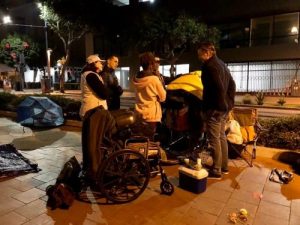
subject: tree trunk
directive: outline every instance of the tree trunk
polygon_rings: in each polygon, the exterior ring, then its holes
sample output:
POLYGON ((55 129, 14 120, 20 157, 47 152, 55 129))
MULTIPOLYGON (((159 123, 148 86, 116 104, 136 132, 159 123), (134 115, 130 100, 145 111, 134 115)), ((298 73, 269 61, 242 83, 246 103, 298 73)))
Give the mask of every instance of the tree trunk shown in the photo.
POLYGON ((60 83, 60 91, 61 93, 65 93, 64 87, 65 81, 65 75, 64 77, 66 69, 66 68, 69 63, 69 56, 70 58, 69 52, 69 48, 66 52, 66 57, 65 55, 66 60, 64 64, 62 65, 62 69, 61 69, 59 77, 60 83))

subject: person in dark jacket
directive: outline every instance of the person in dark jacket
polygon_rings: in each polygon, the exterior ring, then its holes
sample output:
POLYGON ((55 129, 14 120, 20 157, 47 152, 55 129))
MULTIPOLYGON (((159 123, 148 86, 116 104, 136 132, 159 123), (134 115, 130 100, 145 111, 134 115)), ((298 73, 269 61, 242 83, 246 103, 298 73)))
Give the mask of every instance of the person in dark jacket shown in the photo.
POLYGON ((115 71, 118 66, 119 60, 117 56, 113 55, 108 58, 106 63, 101 73, 100 74, 103 80, 105 85, 108 89, 109 91, 109 95, 107 99, 108 110, 116 110, 120 109, 120 96, 122 95, 123 91, 122 87, 119 84, 118 79, 115 74, 115 71))
POLYGON ((234 106, 235 88, 236 88, 235 83, 231 75, 229 70, 222 60, 217 57, 215 47, 211 42, 207 42, 205 43, 201 43, 198 49, 198 57, 203 62, 202 73, 201 77, 204 89, 203 90, 203 105, 206 122, 206 129, 209 145, 214 151, 213 157, 214 161, 213 167, 209 172, 209 178, 222 179, 222 173, 227 174, 228 172, 228 149, 225 131, 225 126, 228 113, 234 106))

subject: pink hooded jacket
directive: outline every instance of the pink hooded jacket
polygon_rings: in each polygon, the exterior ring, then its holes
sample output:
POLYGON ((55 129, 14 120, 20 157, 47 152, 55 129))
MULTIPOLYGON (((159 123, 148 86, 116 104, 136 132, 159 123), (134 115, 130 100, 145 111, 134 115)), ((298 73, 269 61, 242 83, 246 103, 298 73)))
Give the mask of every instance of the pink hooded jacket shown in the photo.
POLYGON ((166 98, 166 92, 159 78, 155 75, 149 75, 151 76, 140 77, 142 78, 135 77, 133 81, 136 91, 136 98, 135 109, 137 113, 141 115, 143 119, 147 122, 160 122, 162 117, 162 111, 160 102, 164 102, 166 98))

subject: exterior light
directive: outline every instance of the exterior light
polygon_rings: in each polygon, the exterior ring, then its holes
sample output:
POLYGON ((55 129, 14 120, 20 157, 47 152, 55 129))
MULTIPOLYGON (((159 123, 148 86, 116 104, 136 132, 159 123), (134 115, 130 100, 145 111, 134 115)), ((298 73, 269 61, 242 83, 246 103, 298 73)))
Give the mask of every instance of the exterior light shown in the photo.
POLYGON ((3 24, 13 23, 12 22, 12 21, 10 17, 11 16, 4 16, 3 19, 3 24))
POLYGON ((298 34, 298 28, 295 26, 294 25, 291 29, 291 33, 294 34, 298 34))

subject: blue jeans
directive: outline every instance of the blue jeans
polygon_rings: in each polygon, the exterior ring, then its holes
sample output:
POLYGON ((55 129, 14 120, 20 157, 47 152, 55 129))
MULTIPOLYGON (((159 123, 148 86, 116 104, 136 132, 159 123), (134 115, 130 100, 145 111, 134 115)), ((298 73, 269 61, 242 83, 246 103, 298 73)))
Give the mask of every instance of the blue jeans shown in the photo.
POLYGON ((213 149, 213 157, 214 163, 213 168, 215 172, 221 172, 221 169, 228 169, 228 148, 226 136, 225 131, 225 126, 228 113, 226 112, 217 111, 213 110, 209 110, 211 111, 207 111, 206 125, 206 129, 209 146, 213 149))

